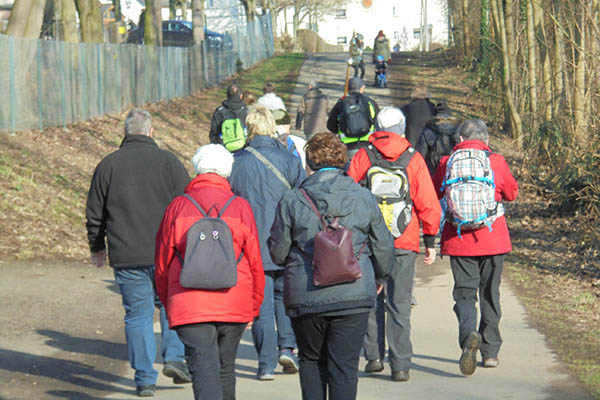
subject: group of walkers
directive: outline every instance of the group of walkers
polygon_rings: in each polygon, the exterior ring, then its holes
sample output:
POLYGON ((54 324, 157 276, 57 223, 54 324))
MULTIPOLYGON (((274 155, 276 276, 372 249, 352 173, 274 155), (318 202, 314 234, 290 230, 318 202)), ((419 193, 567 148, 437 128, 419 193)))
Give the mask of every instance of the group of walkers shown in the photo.
POLYGON ((153 333, 154 307, 159 308, 162 333, 163 373, 177 384, 192 382, 195 399, 235 400, 235 355, 245 329, 251 326, 254 345, 258 355, 257 380, 273 381, 278 364, 284 373, 299 373, 302 399, 352 400, 357 396, 359 353, 364 352, 367 373, 383 372, 386 344, 393 382, 409 381, 412 352, 410 336, 411 303, 421 232, 425 249, 424 264, 431 265, 436 259, 435 241, 441 229, 441 254, 449 255, 454 281, 453 297, 459 325, 460 369, 465 376, 475 373, 479 351, 485 367, 496 367, 501 343, 499 290, 504 254, 512 250, 502 202, 516 199, 518 187, 503 157, 489 149, 487 127, 481 119, 458 121, 444 102, 432 104, 426 87, 416 86, 409 105, 380 107, 366 95, 362 79, 356 76, 348 82, 349 94, 332 105, 316 81, 310 82, 297 110, 295 128, 303 133, 291 134, 291 116, 270 82, 265 84, 263 97, 257 98, 234 83, 227 89, 227 98, 214 112, 209 133, 210 143, 199 147, 192 159, 196 177, 190 180, 181 162, 170 152, 159 149, 154 140, 150 114, 138 108, 130 111, 125 121, 125 136, 120 148, 100 162, 93 175, 86 208, 87 227, 92 264, 104 266, 107 240, 109 259, 122 294, 128 352, 139 397, 154 396, 157 372, 153 367, 156 349, 153 333), (479 326, 476 304, 479 298, 479 326))
MULTIPOLYGON (((387 87, 387 77, 386 72, 387 66, 391 61, 391 54, 389 41, 381 29, 373 42, 372 62, 375 66, 375 80, 374 85, 380 87, 387 87)), ((364 36, 359 33, 354 33, 349 45, 349 51, 350 55, 349 64, 354 68, 354 77, 358 77, 360 70, 360 78, 364 80, 365 70, 365 66, 363 54, 364 52, 364 36)))

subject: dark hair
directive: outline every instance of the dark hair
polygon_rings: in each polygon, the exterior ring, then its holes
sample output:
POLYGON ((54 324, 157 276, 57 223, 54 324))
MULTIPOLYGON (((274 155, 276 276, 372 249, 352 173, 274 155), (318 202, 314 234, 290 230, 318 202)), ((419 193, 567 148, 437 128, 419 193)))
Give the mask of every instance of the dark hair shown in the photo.
POLYGON ((240 88, 237 84, 233 84, 229 86, 227 90, 227 98, 230 99, 235 97, 239 98, 242 91, 241 86, 240 88))
POLYGON ((348 161, 346 146, 340 141, 339 136, 330 132, 323 132, 315 134, 306 144, 305 148, 307 164, 314 170, 326 167, 344 168, 348 161))
POLYGON ((264 84, 263 91, 265 94, 275 92, 275 88, 274 84, 270 82, 267 82, 264 84))

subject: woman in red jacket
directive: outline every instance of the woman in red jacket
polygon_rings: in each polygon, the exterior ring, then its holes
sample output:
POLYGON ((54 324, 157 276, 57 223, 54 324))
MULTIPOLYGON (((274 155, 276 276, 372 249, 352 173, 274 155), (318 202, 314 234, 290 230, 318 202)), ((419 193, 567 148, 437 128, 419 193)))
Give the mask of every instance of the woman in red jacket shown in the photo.
MULTIPOLYGON (((231 230, 235 257, 239 261, 237 265, 237 282, 232 288, 215 290, 189 289, 182 287, 179 280, 182 267, 178 254, 185 255, 188 229, 203 216, 196 206, 187 198, 180 196, 172 201, 166 211, 156 237, 155 275, 157 294, 166 307, 170 328, 175 329, 185 346, 186 361, 192 376, 195 399, 226 400, 235 399, 235 377, 234 368, 236 352, 243 333, 248 323, 258 316, 264 293, 264 276, 256 226, 251 208, 247 201, 239 197, 233 199, 221 217, 231 230)), ((185 189, 185 194, 193 198, 212 218, 219 214, 233 195, 228 180, 233 162, 233 155, 221 145, 209 144, 199 148, 192 161, 198 174, 185 189)))
MULTIPOLYGON (((461 142, 453 148, 453 153, 464 149, 481 150, 487 152, 495 186, 495 199, 498 203, 495 219, 491 225, 474 230, 460 230, 447 219, 441 236, 441 253, 450 257, 454 281, 453 297, 455 302, 454 310, 459 321, 459 341, 462 351, 459 363, 461 371, 464 375, 470 375, 475 371, 477 364, 477 351, 481 352, 484 367, 490 368, 498 366, 498 355, 502 341, 499 330, 501 314, 499 289, 505 254, 512 250, 509 233, 501 201, 514 201, 518 193, 518 186, 503 156, 492 152, 488 145, 488 129, 482 120, 477 119, 464 121, 457 129, 461 142), (477 316, 476 302, 478 290, 481 316, 478 330, 476 330, 477 316)), ((440 162, 433 179, 439 198, 445 194, 441 190, 446 174, 449 156, 445 156, 440 162)), ((449 206, 448 215, 452 218, 449 206)), ((471 200, 464 198, 465 203, 471 200)))

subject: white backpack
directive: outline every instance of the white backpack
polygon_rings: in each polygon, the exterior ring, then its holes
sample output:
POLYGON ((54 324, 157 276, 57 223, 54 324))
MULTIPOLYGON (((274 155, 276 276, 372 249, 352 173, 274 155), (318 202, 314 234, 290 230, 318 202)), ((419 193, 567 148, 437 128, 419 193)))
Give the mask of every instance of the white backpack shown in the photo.
POLYGON ((459 238, 461 230, 476 230, 486 226, 491 231, 491 225, 498 217, 504 214, 503 205, 495 200, 495 193, 494 174, 491 168, 489 158, 490 152, 478 149, 461 149, 452 153, 447 161, 446 174, 442 186, 447 204, 447 221, 456 226, 459 238))

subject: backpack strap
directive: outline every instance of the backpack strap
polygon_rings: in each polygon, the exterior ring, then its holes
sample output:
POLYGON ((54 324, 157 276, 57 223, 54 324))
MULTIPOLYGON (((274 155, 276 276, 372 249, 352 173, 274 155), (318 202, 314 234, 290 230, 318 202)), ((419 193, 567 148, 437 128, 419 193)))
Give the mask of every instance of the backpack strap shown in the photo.
POLYGON ((224 213, 228 207, 237 196, 234 194, 235 195, 231 196, 222 208, 220 212, 218 214, 219 219, 224 213))
POLYGON ((413 147, 409 147, 394 161, 386 160, 381 152, 374 145, 370 144, 370 145, 366 147, 366 150, 371 166, 392 167, 396 168, 398 167, 406 169, 412 158, 414 156, 415 150, 413 147))
POLYGON ((187 198, 201 213, 204 217, 208 217, 208 214, 212 208, 212 207, 210 208, 208 213, 200 206, 193 197, 192 197, 186 193, 182 194, 182 197, 187 198))
POLYGON ((291 189, 291 185, 289 183, 280 171, 265 157, 259 152, 251 146, 247 146, 246 149, 248 151, 252 154, 268 168, 286 187, 287 189, 291 189))

